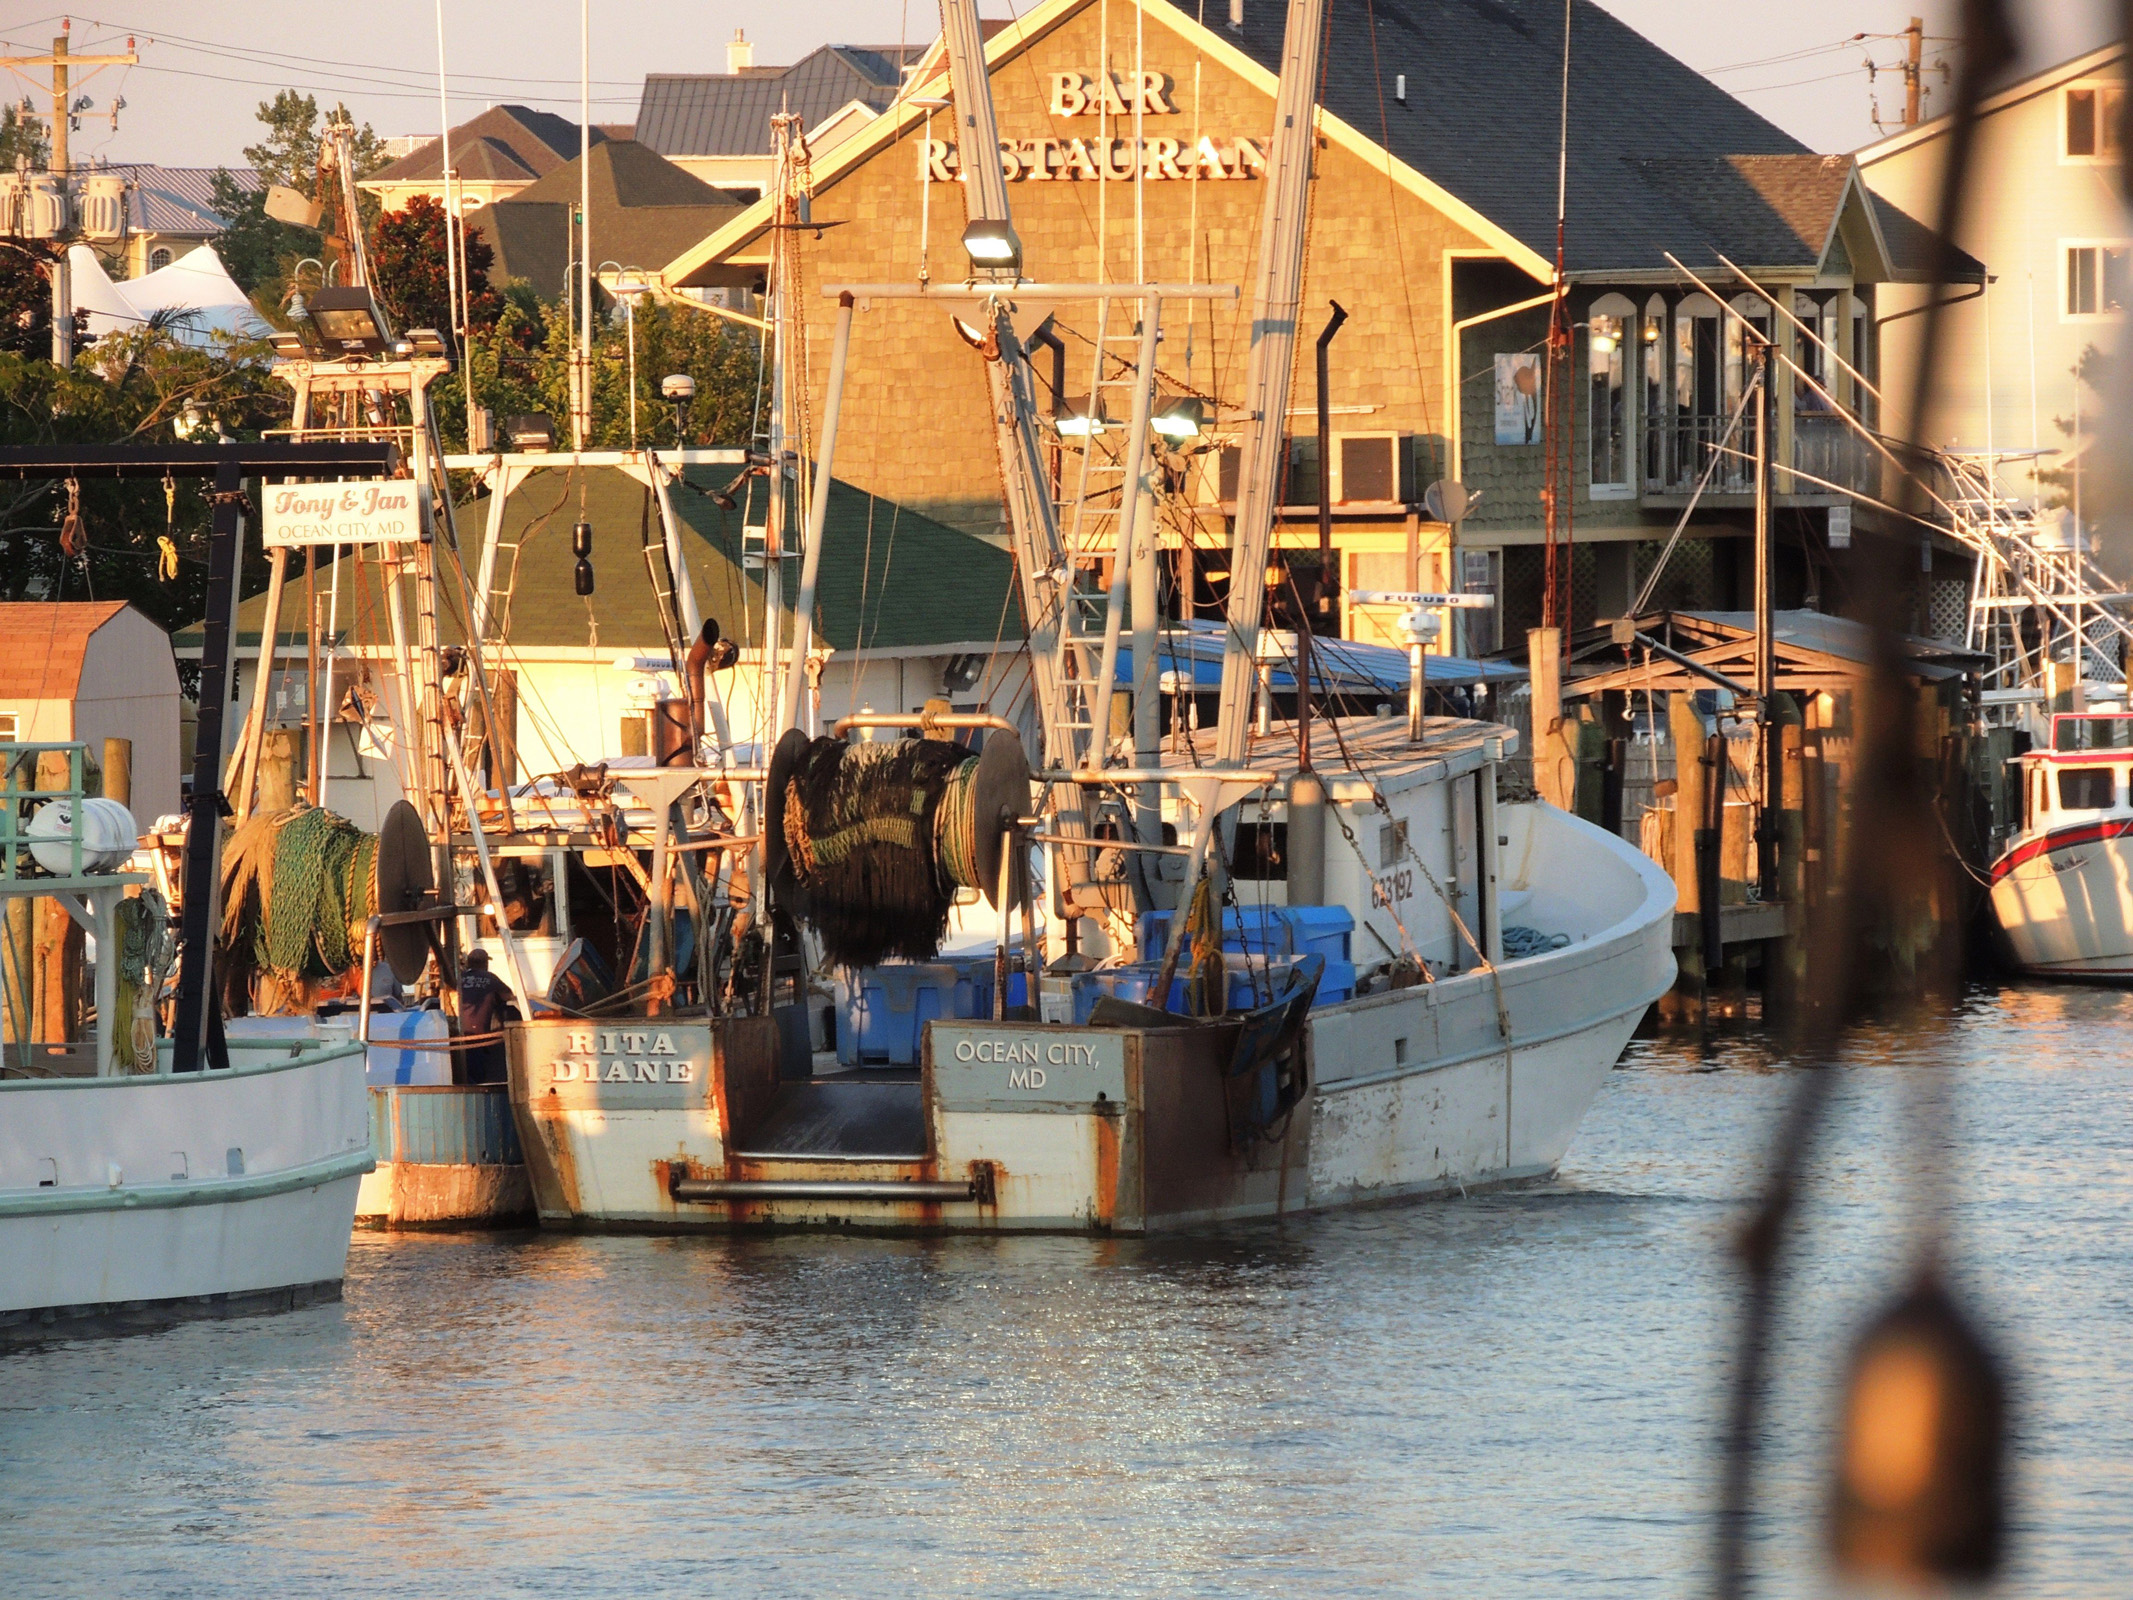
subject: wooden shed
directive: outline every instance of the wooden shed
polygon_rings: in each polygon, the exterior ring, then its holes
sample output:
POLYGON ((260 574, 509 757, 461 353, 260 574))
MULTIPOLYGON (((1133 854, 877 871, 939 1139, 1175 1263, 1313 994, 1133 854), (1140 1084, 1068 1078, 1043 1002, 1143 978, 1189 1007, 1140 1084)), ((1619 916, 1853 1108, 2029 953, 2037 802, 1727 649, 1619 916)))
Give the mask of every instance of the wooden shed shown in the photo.
POLYGON ((143 828, 158 816, 178 811, 180 802, 180 701, 177 671, 168 635, 154 621, 125 602, 0 602, 0 740, 87 743, 92 760, 100 761, 105 738, 131 740, 131 808, 143 828))

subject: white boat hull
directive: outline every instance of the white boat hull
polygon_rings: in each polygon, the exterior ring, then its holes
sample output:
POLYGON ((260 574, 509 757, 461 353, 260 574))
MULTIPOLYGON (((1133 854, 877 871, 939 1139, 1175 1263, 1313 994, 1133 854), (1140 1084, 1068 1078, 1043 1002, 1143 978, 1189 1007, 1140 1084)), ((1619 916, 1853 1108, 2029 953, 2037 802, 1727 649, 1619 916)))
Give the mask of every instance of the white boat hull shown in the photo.
POLYGON ((196 1074, 0 1082, 0 1340, 164 1324, 182 1317, 272 1309, 338 1295, 361 1176, 372 1167, 362 1054, 351 1046, 237 1051, 239 1066, 196 1074))
POLYGON ((546 1225, 669 1229, 839 1225, 894 1232, 1051 1230, 1141 1232, 1539 1179, 1552 1173, 1647 1006, 1673 983, 1672 884, 1629 844, 1550 807, 1504 808, 1509 886, 1529 897, 1521 919, 1572 940, 1547 954, 1314 1011, 1306 1031, 1312 1086, 1277 1138, 1239 1140, 1224 1100, 1234 1030, 931 1022, 920 1081, 780 1084, 769 1021, 533 1023, 511 1027, 513 1097, 538 1209, 546 1225), (880 1144, 812 1138, 808 1130, 869 1127, 868 1096, 879 1097, 880 1144), (813 1124, 776 1114, 797 1096, 821 1101, 813 1124))
POLYGON ((2066 826, 2017 841, 1993 868, 1990 903, 2009 958, 2019 969, 2038 975, 2112 983, 2133 982, 2133 820, 2121 818, 2066 826))

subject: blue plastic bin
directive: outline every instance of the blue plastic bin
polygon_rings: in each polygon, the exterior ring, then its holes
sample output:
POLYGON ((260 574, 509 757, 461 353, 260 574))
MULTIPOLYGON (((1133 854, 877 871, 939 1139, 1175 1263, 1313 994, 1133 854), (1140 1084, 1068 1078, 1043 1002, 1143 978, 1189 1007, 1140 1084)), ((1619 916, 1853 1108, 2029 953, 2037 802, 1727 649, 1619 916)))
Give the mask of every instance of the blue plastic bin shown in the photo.
POLYGON ((845 1066, 915 1066, 926 1021, 990 1015, 989 979, 984 1013, 979 1013, 966 965, 952 962, 894 963, 853 971, 847 975, 845 1003, 837 1011, 836 1044, 839 1063, 845 1066))
MULTIPOLYGON (((971 1018, 986 1019, 991 1017, 995 968, 994 958, 989 955, 981 958, 958 959, 954 964, 960 969, 969 988, 971 1009, 967 1014, 971 1018)), ((1006 1004, 1011 1008, 1028 1004, 1026 977, 1019 967, 1021 957, 1018 947, 1011 950, 1006 1004)))
MULTIPOLYGON (((1352 961, 1353 914, 1343 907, 1307 905, 1301 906, 1251 906, 1223 909, 1224 951, 1280 956, 1323 955, 1330 965, 1352 961)), ((1158 910, 1142 914, 1139 929, 1142 958, 1160 960, 1167 939, 1171 913, 1158 910)))
MULTIPOLYGON (((1098 997, 1106 994, 1138 1004, 1149 1005, 1161 964, 1159 960, 1075 974, 1073 980, 1074 1021, 1079 1025, 1087 1025, 1098 997)), ((1250 956, 1233 952, 1225 956, 1227 1011, 1243 1011, 1267 1003, 1270 992, 1278 995, 1287 984, 1297 958, 1250 956)), ((1313 1000, 1314 1007, 1337 1003, 1354 997, 1355 969, 1351 963, 1328 961, 1313 1000)), ((1169 1011, 1185 1015, 1187 974, 1182 965, 1171 981, 1169 1011)))

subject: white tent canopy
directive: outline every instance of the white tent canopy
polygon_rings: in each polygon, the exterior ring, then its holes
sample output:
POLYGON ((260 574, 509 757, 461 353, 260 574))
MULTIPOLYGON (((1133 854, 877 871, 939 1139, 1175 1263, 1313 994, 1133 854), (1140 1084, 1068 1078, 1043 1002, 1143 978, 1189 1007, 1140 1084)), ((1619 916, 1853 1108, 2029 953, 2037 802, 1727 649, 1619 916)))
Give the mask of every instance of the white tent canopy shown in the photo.
POLYGON ((139 278, 113 283, 92 250, 78 243, 69 251, 74 305, 88 314, 88 332, 93 339, 158 324, 187 344, 206 345, 218 334, 239 337, 261 337, 270 331, 209 245, 202 245, 170 265, 139 278))

